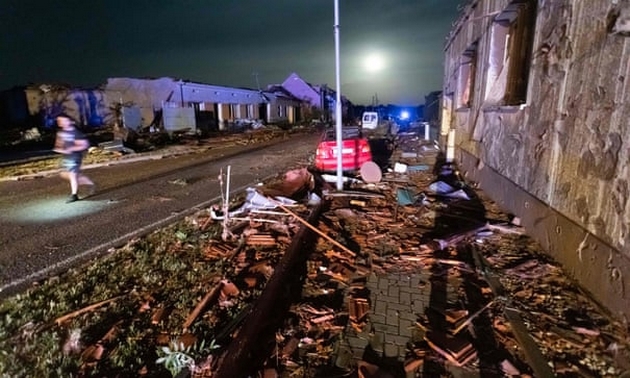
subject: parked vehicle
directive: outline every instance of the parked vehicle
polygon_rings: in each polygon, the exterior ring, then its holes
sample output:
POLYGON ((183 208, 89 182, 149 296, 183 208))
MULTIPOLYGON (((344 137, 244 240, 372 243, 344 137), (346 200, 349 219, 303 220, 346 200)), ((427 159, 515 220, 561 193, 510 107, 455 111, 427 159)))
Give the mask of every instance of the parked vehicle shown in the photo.
MULTIPOLYGON (((372 153, 367 139, 363 137, 360 127, 354 126, 345 126, 342 130, 342 146, 341 150, 342 156, 342 171, 358 171, 365 162, 372 161, 372 153)), ((326 172, 337 171, 337 154, 339 149, 337 148, 336 129, 327 129, 323 134, 316 151, 314 164, 316 169, 326 172)))
POLYGON ((377 112, 364 112, 362 116, 361 124, 364 129, 366 129, 373 130, 377 128, 379 124, 379 117, 377 112))

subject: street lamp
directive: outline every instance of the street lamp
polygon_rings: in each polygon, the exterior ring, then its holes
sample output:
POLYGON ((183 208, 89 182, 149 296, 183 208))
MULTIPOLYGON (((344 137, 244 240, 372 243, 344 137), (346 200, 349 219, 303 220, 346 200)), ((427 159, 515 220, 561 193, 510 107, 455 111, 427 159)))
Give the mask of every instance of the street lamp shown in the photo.
POLYGON ((336 80, 336 104, 335 109, 336 131, 337 157, 337 190, 343 190, 342 163, 342 145, 343 141, 342 136, 342 126, 341 103, 340 72, 339 45, 339 0, 334 0, 334 26, 335 48, 335 58, 336 80))

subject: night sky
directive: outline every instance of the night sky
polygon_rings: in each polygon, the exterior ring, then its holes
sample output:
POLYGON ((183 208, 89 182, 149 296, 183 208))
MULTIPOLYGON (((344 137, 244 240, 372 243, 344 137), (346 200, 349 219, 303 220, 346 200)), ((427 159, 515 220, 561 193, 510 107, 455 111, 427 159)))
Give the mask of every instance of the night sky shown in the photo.
MULTIPOLYGON (((312 84, 326 84, 335 89, 334 0, 125 0, 65 0, 59 1, 9 0, 4 2, 0 14, 0 90, 30 83, 61 83, 82 87, 92 87, 105 83, 108 77, 156 78, 164 76, 210 84, 254 88, 281 83, 293 71, 312 84)), ((458 7, 464 0, 339 0, 340 29, 341 93, 355 104, 371 104, 375 95, 381 104, 415 105, 423 103, 425 94, 441 88, 443 72, 443 49, 449 30, 459 15, 458 7)))

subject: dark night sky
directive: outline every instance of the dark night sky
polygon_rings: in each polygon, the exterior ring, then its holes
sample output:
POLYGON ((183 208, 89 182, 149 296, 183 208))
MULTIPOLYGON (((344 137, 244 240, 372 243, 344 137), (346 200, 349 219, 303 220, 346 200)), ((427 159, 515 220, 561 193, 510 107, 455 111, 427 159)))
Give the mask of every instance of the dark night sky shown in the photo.
MULTIPOLYGON (((261 87, 281 83, 293 71, 312 84, 326 84, 335 89, 334 0, 125 0, 65 0, 61 1, 9 0, 4 2, 0 15, 0 89, 31 83, 60 83, 89 87, 105 83, 108 77, 168 77, 220 85, 256 88, 256 73, 261 87)), ((411 105, 423 103, 425 94, 441 89, 444 43, 452 24, 459 15, 458 6, 463 0, 340 0, 340 50, 342 94, 356 104, 370 104, 375 93, 380 103, 411 105), (381 70, 370 70, 365 64, 373 54, 383 61, 381 70)))

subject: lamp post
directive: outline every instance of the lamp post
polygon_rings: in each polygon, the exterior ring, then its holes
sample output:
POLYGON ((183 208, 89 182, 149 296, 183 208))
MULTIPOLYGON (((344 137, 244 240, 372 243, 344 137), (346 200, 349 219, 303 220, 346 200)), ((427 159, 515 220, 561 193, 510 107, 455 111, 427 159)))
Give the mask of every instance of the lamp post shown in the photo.
POLYGON ((335 59, 336 81, 336 99, 335 110, 336 132, 337 156, 337 190, 343 190, 342 149, 342 145, 343 141, 342 134, 341 96, 340 79, 339 39, 339 0, 334 0, 334 26, 335 48, 335 59))

